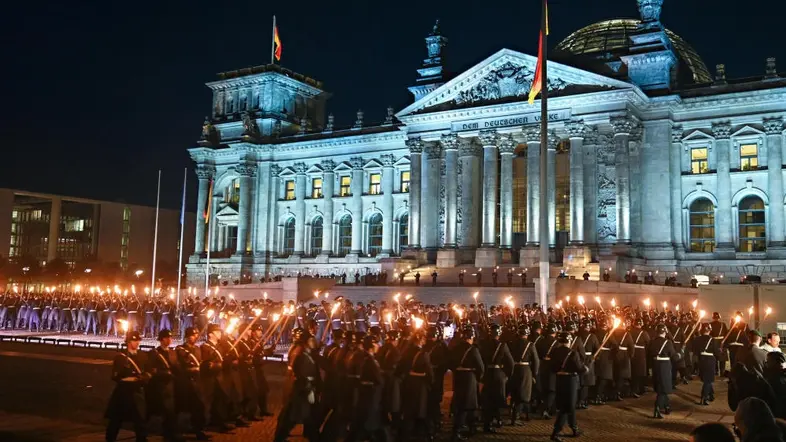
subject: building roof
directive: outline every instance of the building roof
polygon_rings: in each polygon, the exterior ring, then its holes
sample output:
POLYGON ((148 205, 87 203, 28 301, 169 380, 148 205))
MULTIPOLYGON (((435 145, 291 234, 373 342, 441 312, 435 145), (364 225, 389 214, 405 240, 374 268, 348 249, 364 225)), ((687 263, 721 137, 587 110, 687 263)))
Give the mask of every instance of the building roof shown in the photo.
MULTIPOLYGON (((605 63, 619 61, 621 56, 628 54, 632 45, 631 35, 640 30, 641 21, 636 19, 612 19, 598 22, 585 27, 569 35, 556 46, 556 51, 573 56, 601 61, 605 63)), ((712 83, 712 77, 705 64, 696 51, 683 39, 668 29, 663 29, 670 40, 678 57, 680 74, 679 83, 712 83)))

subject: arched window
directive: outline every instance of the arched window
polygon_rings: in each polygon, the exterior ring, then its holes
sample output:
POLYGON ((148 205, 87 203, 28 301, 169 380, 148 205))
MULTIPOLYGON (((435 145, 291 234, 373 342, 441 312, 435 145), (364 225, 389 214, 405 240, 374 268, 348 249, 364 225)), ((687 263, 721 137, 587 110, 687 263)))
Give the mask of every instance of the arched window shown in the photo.
POLYGON ((320 254, 322 250, 323 224, 323 217, 316 217, 312 222, 311 227, 310 248, 312 256, 316 256, 320 254))
POLYGON ((369 256, 373 257, 380 253, 382 249, 382 237, 383 233, 382 220, 382 214, 376 213, 369 218, 368 225, 368 252, 369 256))
POLYGON ((408 221, 409 223, 408 213, 399 218, 399 254, 402 249, 408 245, 408 238, 409 226, 408 221))
POLYGON ((754 196, 750 196, 743 199, 739 204, 739 252, 762 252, 766 250, 765 213, 765 207, 763 201, 758 197, 754 196))
POLYGON ((231 181, 229 186, 225 189, 225 196, 224 198, 227 203, 237 207, 239 203, 240 197, 240 180, 236 178, 231 181))
POLYGON ((289 256, 294 253, 295 241, 295 218, 289 218, 284 225, 283 250, 283 256, 289 256))
POLYGON ((704 197, 693 202, 690 207, 689 221, 690 235, 690 252, 709 253, 714 252, 715 246, 715 209, 713 203, 704 197))
POLYGON ((338 252, 339 256, 345 256, 351 252, 352 238, 352 218, 350 215, 346 215, 339 221, 338 228, 338 252))

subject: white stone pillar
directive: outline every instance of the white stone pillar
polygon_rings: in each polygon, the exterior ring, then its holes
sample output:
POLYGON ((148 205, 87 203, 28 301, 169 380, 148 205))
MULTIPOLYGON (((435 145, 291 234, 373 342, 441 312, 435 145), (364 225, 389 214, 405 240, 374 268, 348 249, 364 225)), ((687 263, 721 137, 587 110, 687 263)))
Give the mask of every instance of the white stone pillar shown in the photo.
POLYGON ((598 171, 597 170, 597 155, 598 133, 597 128, 592 127, 585 131, 582 149, 583 153, 583 203, 584 209, 583 216, 584 230, 583 239, 584 243, 593 247, 597 244, 597 197, 598 193, 597 182, 598 171))
POLYGON ((462 216, 461 225, 462 233, 460 247, 464 249, 476 249, 479 244, 479 203, 481 196, 481 188, 479 184, 480 178, 480 160, 481 148, 472 140, 468 140, 460 145, 459 150, 462 172, 460 179, 462 188, 461 205, 462 216))
POLYGON ((51 201, 49 233, 47 243, 47 262, 50 262, 58 257, 57 248, 58 248, 60 228, 60 221, 62 209, 62 199, 59 197, 53 197, 51 201))
POLYGON ((784 199, 782 150, 784 125, 782 117, 764 118, 764 125, 767 141, 768 192, 770 200, 768 225, 770 230, 765 233, 768 237, 767 251, 769 256, 782 258, 786 253, 784 241, 784 199))
POLYGON ((334 170, 336 166, 334 161, 330 160, 323 160, 321 164, 323 171, 323 199, 324 197, 323 211, 324 217, 323 222, 322 255, 328 256, 333 254, 333 225, 334 203, 333 198, 334 194, 335 178, 334 170))
POLYGON ((279 250, 279 244, 280 242, 278 224, 278 202, 281 196, 280 187, 282 167, 273 163, 270 167, 270 187, 268 191, 270 201, 269 208, 270 212, 268 216, 269 221, 267 225, 268 231, 268 238, 269 246, 268 250, 273 254, 277 254, 279 250))
POLYGON ((527 237, 527 247, 536 247, 539 243, 539 231, 540 199, 539 194, 540 190, 540 133, 538 127, 526 127, 523 132, 525 138, 527 143, 527 223, 526 227, 527 237))
POLYGON ((548 206, 547 210, 549 235, 549 248, 553 251, 556 247, 557 240, 556 237, 556 203, 557 199, 556 190, 556 150, 559 144, 560 140, 554 131, 549 133, 548 146, 547 179, 547 188, 548 206))
POLYGON ((501 161, 500 170, 500 248, 504 250, 511 250, 513 243, 513 158, 514 152, 518 144, 510 134, 500 139, 498 143, 501 161))
MULTIPOLYGON (((643 172, 654 172, 655 164, 647 171, 642 171, 640 166, 641 156, 641 150, 643 135, 643 128, 639 125, 634 125, 630 133, 628 146, 629 184, 629 199, 630 203, 629 214, 629 230, 631 243, 638 247, 641 245, 642 239, 641 231, 642 189, 642 183, 645 177, 643 172)), ((649 207, 654 207, 656 204, 649 204, 649 207)), ((649 236, 648 241, 653 238, 649 236)), ((663 145, 667 142, 664 140, 663 145)))
POLYGON ((457 222, 457 197, 458 179, 457 175, 458 163, 458 152, 459 140, 455 134, 450 134, 442 136, 441 141, 442 146, 445 151, 446 171, 446 179, 445 194, 446 202, 445 225, 445 248, 456 248, 457 244, 456 236, 457 222))
POLYGON ((214 194, 212 198, 209 228, 213 229, 212 236, 212 242, 213 242, 211 251, 218 251, 223 252, 225 248, 222 244, 218 242, 218 221, 217 216, 218 210, 218 206, 222 200, 220 197, 215 195, 216 189, 213 189, 214 194))
POLYGON ((668 120, 646 121, 643 130, 643 138, 638 144, 638 172, 631 171, 631 180, 639 183, 636 197, 640 202, 633 205, 637 224, 633 230, 635 239, 640 243, 640 255, 647 259, 658 260, 672 260, 675 256, 672 242, 671 221, 671 211, 673 206, 680 207, 682 202, 671 202, 671 196, 667 197, 663 194, 663 189, 670 180, 670 151, 663 146, 670 146, 672 134, 671 124, 668 120))
POLYGON ((681 163, 683 144, 682 146, 683 130, 682 126, 677 125, 672 127, 671 138, 671 144, 669 154, 669 173, 670 195, 671 226, 672 232, 671 239, 677 258, 680 259, 685 255, 686 246, 683 241, 682 226, 682 168, 681 163))
POLYGON ((421 244, 423 248, 435 250, 438 246, 439 204, 441 146, 436 142, 426 144, 425 149, 426 161, 422 176, 422 188, 421 235, 421 244))
POLYGON ((620 116, 616 117, 612 117, 610 122, 614 130, 616 180, 617 244, 630 244, 631 240, 630 231, 630 186, 629 163, 629 139, 634 123, 628 116, 620 116))
POLYGON ((382 248, 380 257, 390 257, 393 253, 393 217, 394 205, 393 198, 395 175, 395 170, 394 166, 396 159, 394 155, 390 154, 380 156, 383 167, 381 180, 382 200, 383 230, 382 248))
POLYGON ((256 173, 256 164, 252 163, 242 163, 237 166, 236 170, 239 176, 240 186, 240 194, 238 210, 238 224, 237 245, 235 253, 238 255, 245 255, 247 252, 247 247, 249 238, 251 215, 251 208, 253 204, 252 195, 253 178, 256 173))
POLYGON ((712 124, 712 131, 716 141, 715 145, 717 165, 717 194, 718 206, 716 214, 716 233, 717 241, 715 255, 722 259, 731 259, 735 257, 736 248, 733 242, 732 228, 733 224, 732 220, 731 199, 730 157, 731 145, 730 139, 731 131, 731 123, 727 121, 712 124))
POLYGON ((354 157, 350 159, 352 167, 352 175, 350 188, 352 196, 352 211, 353 217, 352 222, 351 255, 360 255, 362 251, 363 215, 362 211, 363 179, 363 159, 360 157, 354 157))
POLYGON ((406 144, 410 152, 410 176, 411 182, 409 191, 410 195, 409 234, 409 244, 408 248, 417 249, 421 248, 421 231, 420 227, 421 219, 420 213, 421 205, 422 169, 422 156, 424 144, 420 137, 407 139, 406 144))
POLYGON ((206 251, 206 228, 205 213, 208 199, 208 195, 210 184, 210 180, 212 180, 215 172, 214 168, 203 164, 199 164, 196 169, 196 173, 198 178, 198 184, 197 219, 195 229, 195 255, 200 255, 206 251))
POLYGON ((569 178, 570 188, 570 243, 573 245, 580 245, 584 243, 584 191, 583 172, 584 168, 583 159, 583 143, 586 130, 583 120, 575 120, 566 124, 566 129, 569 135, 570 145, 569 161, 570 165, 570 174, 569 178))
POLYGON ((294 207, 295 221, 295 229, 294 248, 293 255, 298 256, 303 256, 305 249, 305 208, 306 178, 306 173, 307 167, 305 163, 300 162, 294 164, 294 169, 296 173, 295 180, 295 203, 294 207))
POLYGON ((482 191, 483 195, 482 200, 482 247, 497 247, 496 230, 497 196, 499 183, 498 176, 498 151, 497 144, 499 137, 496 130, 492 129, 480 130, 479 138, 483 147, 483 180, 482 191))

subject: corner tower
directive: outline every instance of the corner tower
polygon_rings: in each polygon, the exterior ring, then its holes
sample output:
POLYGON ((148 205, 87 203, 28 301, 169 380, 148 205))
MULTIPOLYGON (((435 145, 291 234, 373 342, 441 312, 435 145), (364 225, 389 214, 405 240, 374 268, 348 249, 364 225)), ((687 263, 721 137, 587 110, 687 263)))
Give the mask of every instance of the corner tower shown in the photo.
POLYGON ((637 0, 641 19, 636 31, 630 35, 631 45, 629 49, 630 53, 621 57, 622 62, 627 66, 627 77, 645 91, 671 90, 673 83, 672 79, 676 77, 677 56, 670 40, 660 21, 661 10, 664 0, 637 0))
POLYGON ((423 60, 422 66, 418 71, 418 77, 416 81, 416 85, 409 87, 409 91, 413 94, 415 102, 419 99, 444 84, 446 80, 444 69, 444 63, 442 54, 443 48, 447 45, 448 39, 442 35, 438 19, 431 32, 425 39, 428 57, 423 60))

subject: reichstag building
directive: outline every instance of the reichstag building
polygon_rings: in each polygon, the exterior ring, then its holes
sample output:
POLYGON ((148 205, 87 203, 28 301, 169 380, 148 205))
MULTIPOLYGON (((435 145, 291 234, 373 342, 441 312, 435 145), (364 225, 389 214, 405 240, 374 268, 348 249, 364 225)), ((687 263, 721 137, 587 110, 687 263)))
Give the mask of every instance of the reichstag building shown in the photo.
POLYGON ((192 284, 204 283, 208 248, 211 273, 231 280, 275 275, 365 273, 405 267, 436 266, 441 269, 506 265, 536 269, 538 257, 539 216, 547 216, 552 264, 574 273, 610 271, 619 275, 630 269, 675 274, 685 281, 693 275, 723 276, 735 283, 742 274, 773 278, 786 276, 784 228, 784 116, 786 112, 786 80, 778 75, 774 59, 762 60, 761 76, 736 80, 727 78, 722 64, 711 73, 696 50, 659 21, 663 0, 638 0, 640 18, 600 21, 574 32, 552 49, 549 64, 548 169, 539 170, 540 105, 526 102, 538 58, 503 48, 463 73, 447 76, 442 57, 448 42, 437 24, 425 39, 426 57, 410 90, 414 102, 402 110, 389 108, 384 122, 369 124, 360 110, 352 127, 337 127, 326 109, 327 94, 321 82, 273 64, 219 74, 218 80, 207 84, 213 94, 212 113, 204 122, 201 141, 190 151, 199 180, 196 250, 187 267, 192 284), (547 174, 548 205, 539 205, 540 173, 547 174), (212 198, 208 222, 204 218, 208 199, 212 198))

